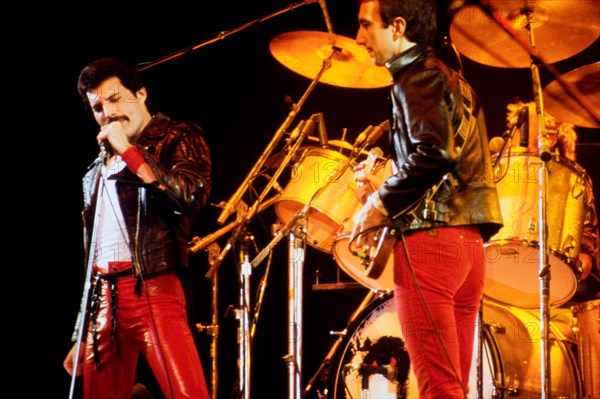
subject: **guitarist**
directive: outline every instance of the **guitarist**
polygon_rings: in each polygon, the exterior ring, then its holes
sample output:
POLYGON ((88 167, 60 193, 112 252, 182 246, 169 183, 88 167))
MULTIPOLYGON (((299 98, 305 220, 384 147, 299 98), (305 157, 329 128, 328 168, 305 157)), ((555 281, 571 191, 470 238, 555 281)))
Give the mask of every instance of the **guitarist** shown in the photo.
MULTIPOLYGON (((473 350, 475 325, 482 297, 486 262, 483 244, 502 227, 502 218, 494 180, 483 111, 473 90, 460 74, 444 65, 434 54, 432 46, 436 29, 435 0, 361 0, 359 9, 356 42, 367 50, 374 64, 388 69, 394 81, 389 95, 391 113, 389 139, 394 172, 366 198, 364 205, 353 217, 354 227, 351 238, 359 246, 373 242, 376 226, 393 225, 396 239, 394 246, 394 292, 399 320, 419 389, 419 398, 466 398, 473 350)), ((362 182, 368 182, 371 176, 359 171, 355 177, 362 182)))

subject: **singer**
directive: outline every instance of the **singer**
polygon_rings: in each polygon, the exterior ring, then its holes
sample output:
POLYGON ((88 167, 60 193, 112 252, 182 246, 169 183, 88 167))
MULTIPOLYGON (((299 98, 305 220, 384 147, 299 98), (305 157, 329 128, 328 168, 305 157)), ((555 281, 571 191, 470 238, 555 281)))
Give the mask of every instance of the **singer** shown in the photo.
POLYGON ((83 212, 85 249, 88 281, 82 299, 88 297, 88 302, 83 301, 73 337, 75 343, 64 361, 64 367, 72 377, 82 376, 84 399, 116 398, 127 399, 131 397, 138 358, 144 356, 166 398, 183 398, 206 399, 210 397, 188 316, 192 313, 186 296, 189 292, 187 248, 192 221, 208 200, 211 186, 211 158, 200 127, 193 123, 176 121, 161 113, 152 114, 148 107, 148 93, 142 78, 134 67, 118 58, 110 57, 93 61, 80 72, 77 90, 101 129, 95 138, 104 149, 83 178, 84 200, 83 212))
POLYGON ((436 0, 359 0, 357 44, 364 46, 374 64, 388 69, 394 81, 389 94, 392 117, 390 125, 392 172, 382 183, 371 181, 370 174, 360 173, 355 176, 359 183, 371 183, 376 187, 353 218, 354 226, 351 237, 358 247, 373 242, 372 232, 382 225, 395 225, 401 233, 394 246, 394 296, 398 317, 418 386, 420 398, 464 399, 470 391, 468 386, 473 349, 473 334, 482 295, 485 269, 484 242, 503 226, 497 191, 493 177, 483 110, 475 93, 463 77, 436 58, 433 50, 436 28, 436 0))

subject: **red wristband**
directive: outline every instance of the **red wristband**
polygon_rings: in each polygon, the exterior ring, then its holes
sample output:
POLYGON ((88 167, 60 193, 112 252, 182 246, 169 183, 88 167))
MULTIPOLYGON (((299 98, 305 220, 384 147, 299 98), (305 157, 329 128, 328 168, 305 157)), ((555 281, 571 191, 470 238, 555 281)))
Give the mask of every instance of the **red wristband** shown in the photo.
POLYGON ((145 159, 140 151, 135 147, 131 146, 123 153, 121 155, 122 160, 126 163, 128 168, 135 174, 139 168, 145 161, 145 159))

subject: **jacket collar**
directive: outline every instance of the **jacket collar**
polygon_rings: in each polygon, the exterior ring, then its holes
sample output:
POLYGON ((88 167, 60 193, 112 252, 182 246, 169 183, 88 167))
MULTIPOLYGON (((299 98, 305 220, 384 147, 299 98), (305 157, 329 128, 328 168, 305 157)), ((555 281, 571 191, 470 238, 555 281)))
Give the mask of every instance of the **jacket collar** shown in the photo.
POLYGON ((153 139, 162 138, 166 133, 166 129, 161 128, 170 121, 170 118, 160 112, 153 116, 151 120, 145 128, 139 138, 153 139))
POLYGON ((409 66, 417 60, 426 56, 428 53, 433 52, 433 48, 429 45, 423 44, 417 44, 401 53, 397 55, 385 63, 386 69, 387 67, 394 78, 400 74, 409 66))

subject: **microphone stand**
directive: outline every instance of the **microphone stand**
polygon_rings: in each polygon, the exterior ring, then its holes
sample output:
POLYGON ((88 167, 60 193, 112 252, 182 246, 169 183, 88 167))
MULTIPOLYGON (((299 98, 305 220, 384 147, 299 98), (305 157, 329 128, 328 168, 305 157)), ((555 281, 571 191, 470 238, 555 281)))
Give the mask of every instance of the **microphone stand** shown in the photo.
POLYGON ((531 11, 523 10, 527 20, 527 26, 530 36, 530 46, 521 39, 507 21, 503 20, 499 13, 490 5, 488 0, 479 0, 478 4, 486 14, 492 18, 522 47, 527 51, 532 60, 531 66, 535 106, 538 120, 538 144, 540 157, 542 164, 539 173, 539 238, 539 267, 540 293, 540 315, 541 349, 540 358, 542 366, 541 374, 542 392, 542 399, 550 398, 551 380, 550 369, 549 336, 547 331, 550 322, 549 317, 550 264, 548 260, 547 226, 546 219, 547 163, 551 158, 549 139, 545 125, 541 85, 537 63, 543 64, 557 79, 562 86, 592 115, 596 118, 593 109, 574 87, 566 83, 550 65, 543 61, 541 57, 536 55, 534 34, 531 25, 531 11))
POLYGON ((231 30, 219 32, 215 37, 200 43, 185 48, 172 53, 159 59, 136 68, 140 71, 143 71, 152 67, 163 63, 170 60, 178 58, 186 54, 204 47, 207 45, 224 39, 235 33, 241 32, 262 22, 302 6, 312 3, 312 1, 307 0, 305 1, 301 1, 291 4, 285 8, 252 21, 231 30))
MULTIPOLYGON (((93 250, 96 246, 97 232, 99 222, 102 200, 103 202, 103 190, 100 190, 100 183, 104 177, 102 165, 99 165, 96 189, 96 200, 94 220, 90 244, 87 249, 87 265, 84 277, 84 287, 76 323, 76 343, 70 387, 69 395, 69 399, 73 399, 78 367, 82 341, 84 337, 84 333, 87 329, 87 308, 89 300, 89 295, 91 288, 91 280, 94 261, 94 254, 93 250)), ((103 149, 100 154, 100 158, 105 164, 108 153, 103 149)))

